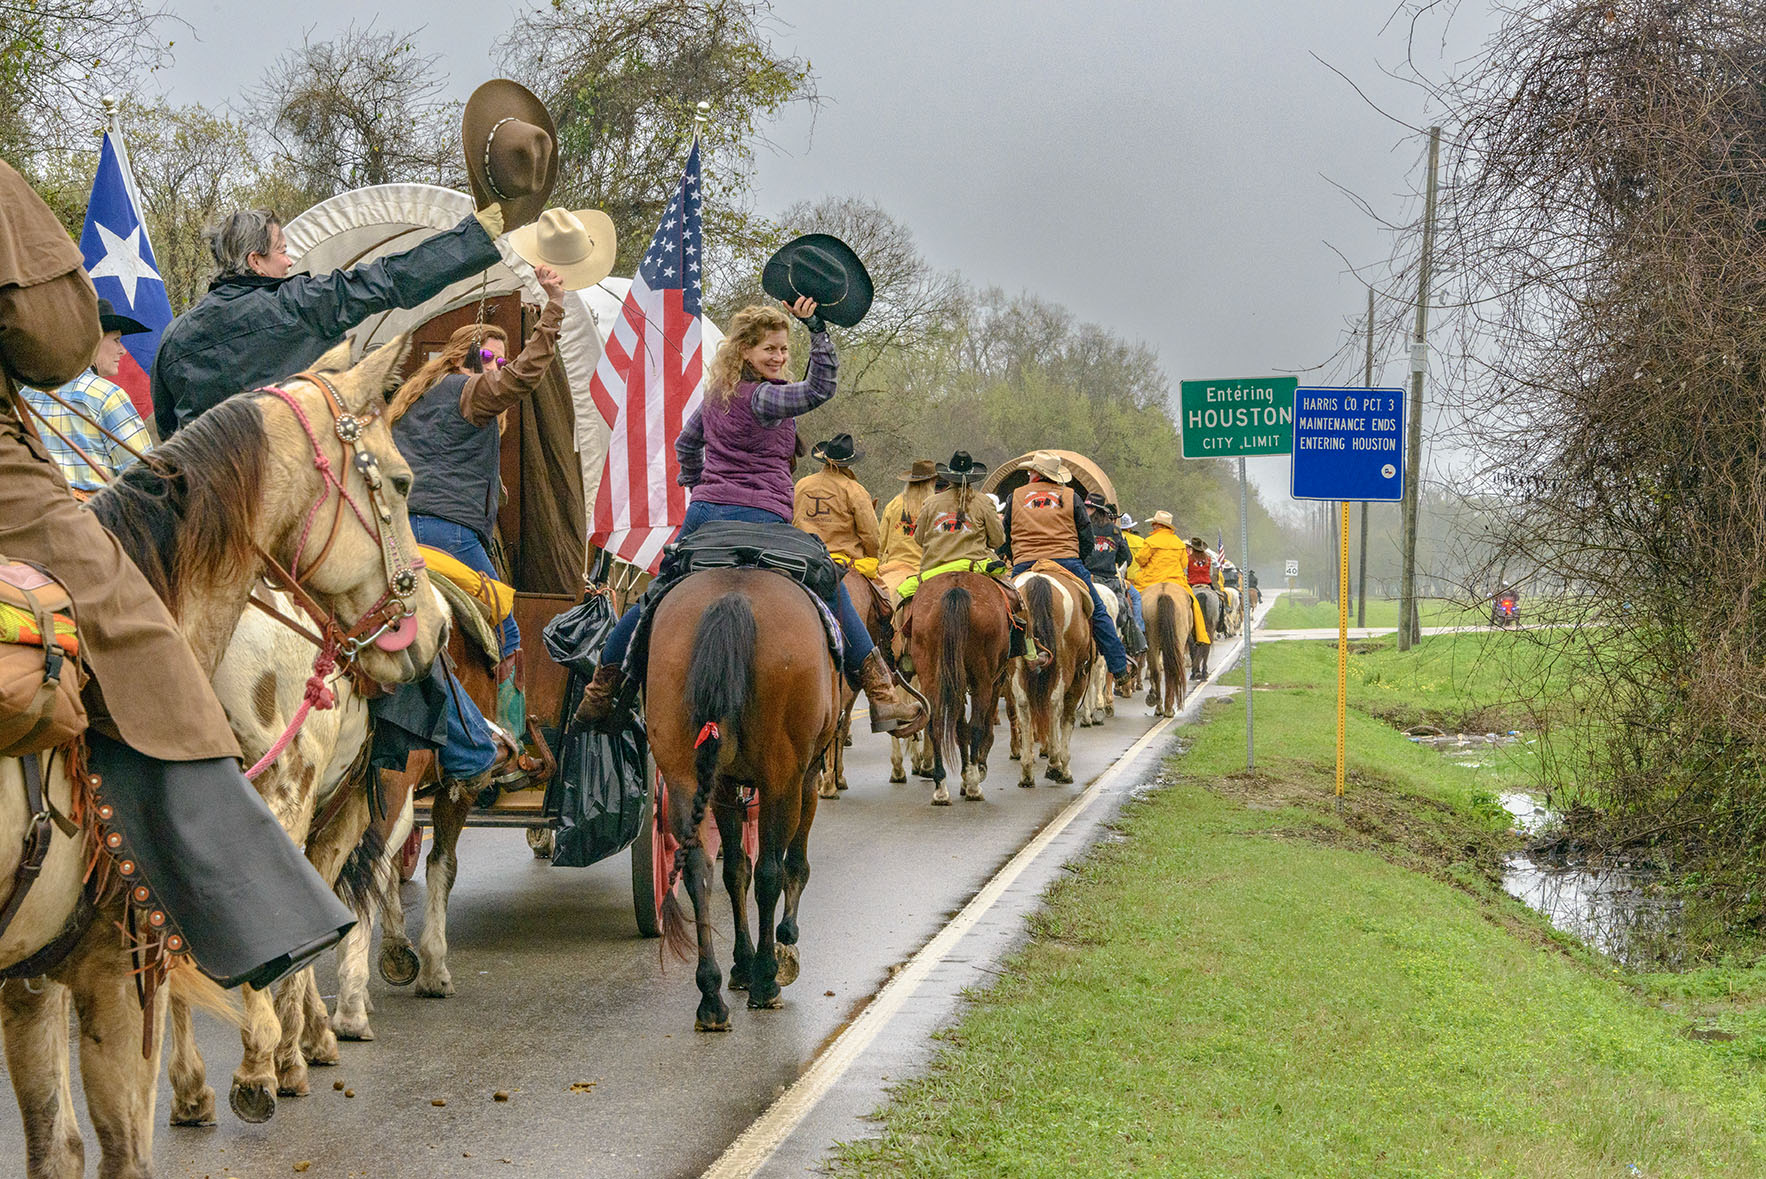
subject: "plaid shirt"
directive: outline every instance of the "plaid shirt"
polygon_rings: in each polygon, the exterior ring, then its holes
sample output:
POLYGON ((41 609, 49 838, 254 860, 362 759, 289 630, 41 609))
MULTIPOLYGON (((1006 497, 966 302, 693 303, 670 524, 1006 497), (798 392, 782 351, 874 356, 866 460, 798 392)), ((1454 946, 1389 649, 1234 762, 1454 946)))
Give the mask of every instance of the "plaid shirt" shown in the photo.
POLYGON ((37 389, 23 388, 22 396, 43 420, 33 422, 45 445, 70 485, 80 490, 95 491, 135 461, 135 456, 113 441, 91 423, 96 422, 124 442, 143 452, 153 446, 150 434, 122 388, 88 370, 55 391, 56 396, 81 412, 77 415, 37 389), (102 475, 74 450, 75 446, 104 470, 102 475))

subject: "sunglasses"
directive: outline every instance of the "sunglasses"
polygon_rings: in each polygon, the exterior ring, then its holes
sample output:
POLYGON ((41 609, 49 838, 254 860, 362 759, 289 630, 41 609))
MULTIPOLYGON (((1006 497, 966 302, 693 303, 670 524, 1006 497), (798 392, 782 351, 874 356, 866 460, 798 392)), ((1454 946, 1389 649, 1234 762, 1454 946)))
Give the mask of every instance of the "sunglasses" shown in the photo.
POLYGON ((491 350, 482 347, 479 351, 479 359, 486 365, 494 364, 499 369, 505 366, 508 362, 507 358, 498 356, 491 350))

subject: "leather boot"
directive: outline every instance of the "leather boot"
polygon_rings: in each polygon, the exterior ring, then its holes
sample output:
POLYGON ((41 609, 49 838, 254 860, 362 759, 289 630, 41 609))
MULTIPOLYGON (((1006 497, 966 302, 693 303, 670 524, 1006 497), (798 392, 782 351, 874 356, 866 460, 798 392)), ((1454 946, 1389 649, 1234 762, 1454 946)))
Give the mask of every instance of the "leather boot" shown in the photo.
POLYGON ((996 578, 1005 593, 1012 618, 1012 647, 1022 649, 1009 652, 1014 656, 1022 655, 1032 670, 1043 670, 1053 662, 1053 652, 1041 649, 1034 639, 1034 631, 1023 601, 1022 594, 1015 584, 1002 578, 996 578))
POLYGON ((861 665, 859 671, 860 684, 868 699, 872 732, 889 732, 892 736, 907 737, 919 732, 928 723, 929 713, 923 701, 895 681, 880 649, 874 649, 861 665))
POLYGON ((576 723, 600 723, 605 721, 611 714, 624 682, 623 667, 604 664, 598 667, 592 679, 585 689, 584 695, 575 715, 576 723))

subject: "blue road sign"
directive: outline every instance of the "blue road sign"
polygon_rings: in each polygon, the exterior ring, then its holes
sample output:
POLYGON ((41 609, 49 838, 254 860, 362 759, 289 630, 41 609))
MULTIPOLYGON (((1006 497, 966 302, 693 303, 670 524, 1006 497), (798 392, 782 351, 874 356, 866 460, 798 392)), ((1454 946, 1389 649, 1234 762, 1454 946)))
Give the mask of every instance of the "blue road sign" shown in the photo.
POLYGON ((1291 494, 1296 499, 1340 501, 1399 501, 1403 495, 1405 390, 1392 388, 1301 388, 1295 391, 1291 494))

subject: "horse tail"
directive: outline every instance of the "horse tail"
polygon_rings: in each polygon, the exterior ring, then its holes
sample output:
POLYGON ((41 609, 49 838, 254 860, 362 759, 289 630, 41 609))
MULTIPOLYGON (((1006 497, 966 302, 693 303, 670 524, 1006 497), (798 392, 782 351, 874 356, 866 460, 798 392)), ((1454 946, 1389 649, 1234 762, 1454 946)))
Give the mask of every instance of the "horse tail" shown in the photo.
POLYGON ((941 603, 942 634, 938 662, 939 681, 934 718, 942 754, 947 762, 955 759, 955 751, 959 748, 958 735, 963 729, 966 688, 966 653, 971 627, 972 598, 967 589, 956 585, 944 593, 941 603))
POLYGON ((1027 676, 1028 697, 1031 708, 1032 732, 1039 741, 1045 741, 1052 730, 1051 696, 1058 671, 1059 635, 1054 610, 1053 585, 1047 577, 1036 576, 1029 579, 1024 586, 1024 598, 1030 617, 1035 640, 1040 648, 1057 656, 1044 669, 1030 671, 1027 676))
POLYGON ((1154 610, 1154 635, 1162 668, 1163 686, 1167 691, 1175 683, 1177 699, 1181 702, 1183 694, 1183 685, 1187 676, 1187 664, 1180 651, 1177 601, 1170 592, 1158 595, 1154 610))
POLYGON ((743 593, 730 592, 717 599, 701 616, 695 635, 685 689, 690 724, 696 735, 694 764, 696 784, 689 829, 676 852, 661 912, 665 944, 684 961, 691 960, 697 947, 673 887, 686 868, 690 852, 699 846, 699 831, 718 778, 728 770, 741 746, 741 725, 753 691, 753 668, 758 629, 751 604, 743 593))
POLYGON ((349 853, 340 870, 334 889, 340 900, 353 912, 359 915, 366 914, 385 888, 392 875, 392 863, 384 834, 371 825, 363 833, 356 847, 349 853))

